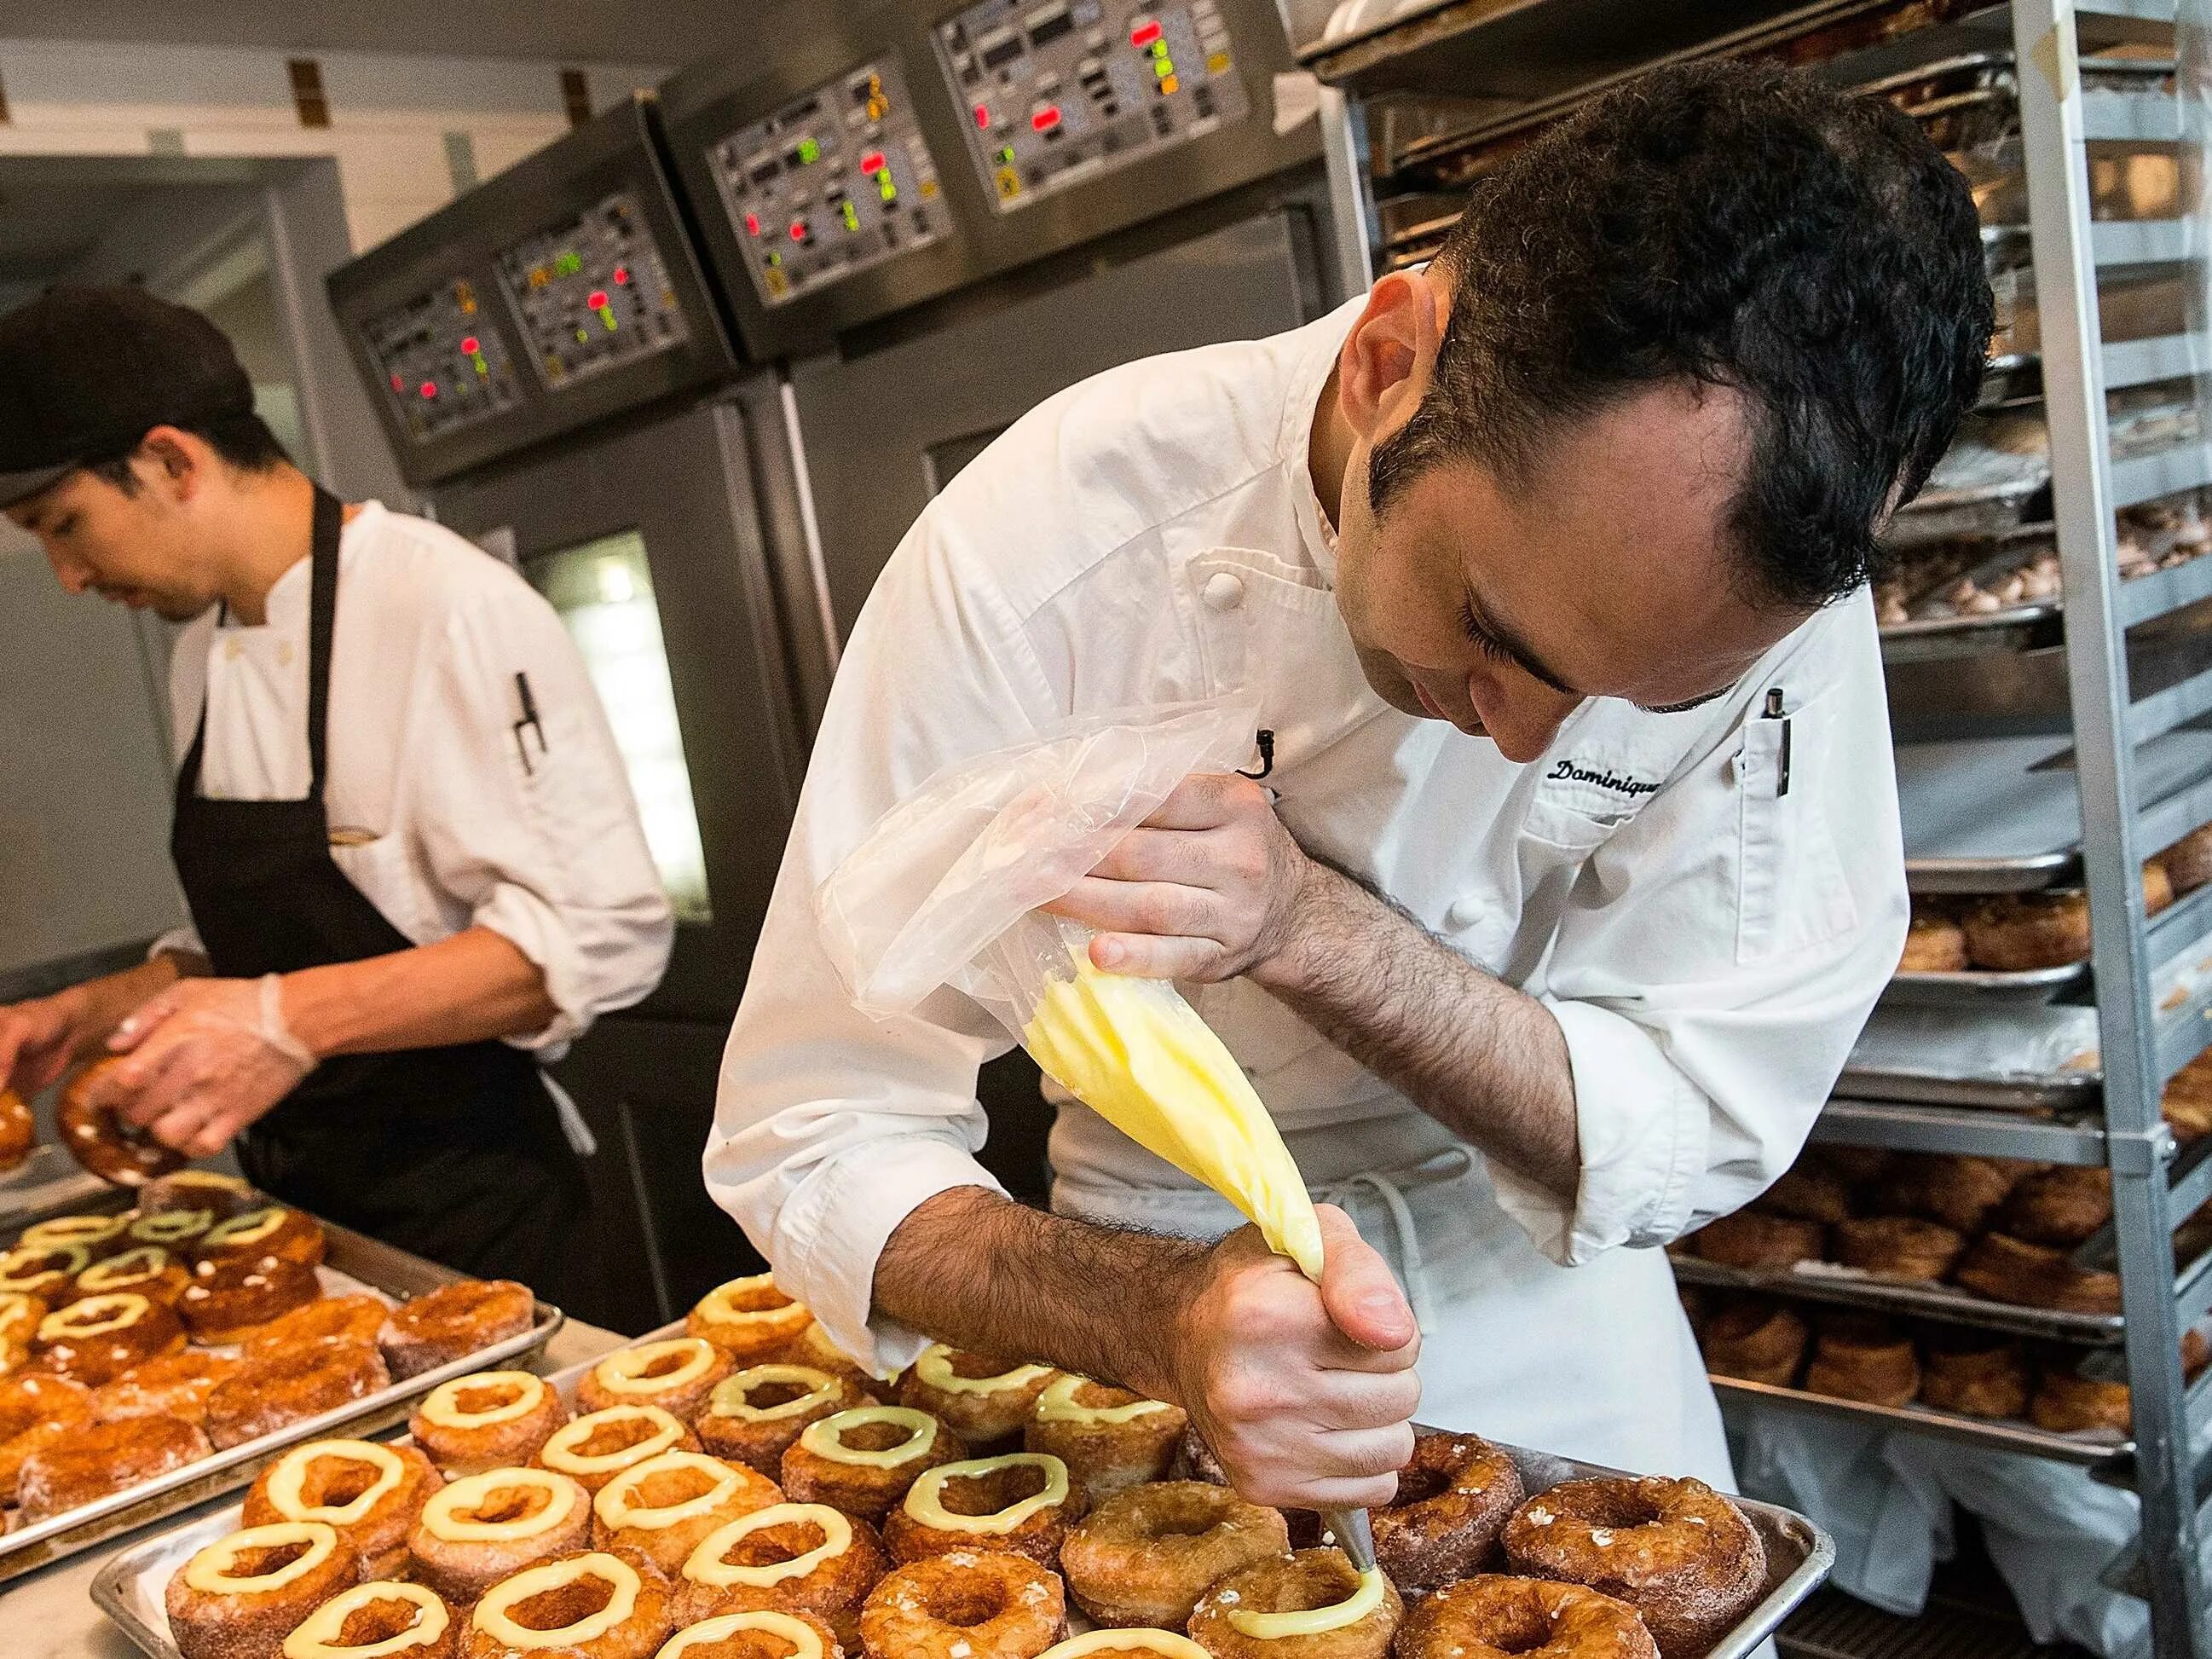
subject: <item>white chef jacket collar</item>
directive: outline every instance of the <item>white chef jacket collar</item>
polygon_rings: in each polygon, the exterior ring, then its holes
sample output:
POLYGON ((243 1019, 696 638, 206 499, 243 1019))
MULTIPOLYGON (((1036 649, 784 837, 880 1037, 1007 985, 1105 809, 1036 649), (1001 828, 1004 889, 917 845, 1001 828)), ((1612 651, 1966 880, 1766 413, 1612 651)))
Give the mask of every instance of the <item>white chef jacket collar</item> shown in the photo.
POLYGON ((1334 588, 1338 552, 1337 535, 1312 487, 1310 459, 1310 432, 1318 403, 1351 328, 1364 308, 1367 296, 1364 293, 1291 336, 1294 352, 1278 441, 1279 460, 1295 479, 1291 498, 1301 505, 1297 515, 1305 549, 1327 587, 1334 588))

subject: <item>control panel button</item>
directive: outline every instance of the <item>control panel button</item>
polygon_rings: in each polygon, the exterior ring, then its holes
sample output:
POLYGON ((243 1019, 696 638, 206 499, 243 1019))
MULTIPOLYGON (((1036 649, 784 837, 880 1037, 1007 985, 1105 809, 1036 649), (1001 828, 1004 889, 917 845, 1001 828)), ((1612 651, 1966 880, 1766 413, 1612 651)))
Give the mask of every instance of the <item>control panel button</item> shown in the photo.
POLYGON ((425 443, 519 404, 522 392, 504 342, 481 315, 473 283, 457 279, 369 319, 362 325, 362 339, 388 390, 391 406, 402 428, 417 443, 425 443))
POLYGON ((497 256, 500 279, 547 391, 558 392, 595 374, 685 344, 691 335, 665 257, 634 189, 612 191, 589 209, 509 246, 497 256))

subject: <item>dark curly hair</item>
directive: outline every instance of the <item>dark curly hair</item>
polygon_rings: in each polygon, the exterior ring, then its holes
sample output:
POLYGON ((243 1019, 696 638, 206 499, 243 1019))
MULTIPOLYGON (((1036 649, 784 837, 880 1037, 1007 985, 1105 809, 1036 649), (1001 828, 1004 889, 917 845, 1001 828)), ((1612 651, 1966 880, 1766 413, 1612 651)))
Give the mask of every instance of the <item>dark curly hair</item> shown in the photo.
POLYGON ((1978 394, 1994 313, 1966 182, 1908 118, 1886 101, 1842 95, 1802 73, 1767 65, 1709 62, 1652 72, 1595 100, 1509 159, 1480 183, 1436 257, 1454 295, 1432 386, 1407 425, 1374 449, 1368 487, 1377 515, 1427 465, 1469 455, 1521 484, 1530 481, 1553 435, 1649 385, 1682 375, 1745 394, 1753 447, 1731 514, 1745 597, 1763 605, 1810 610, 1851 592, 1869 580, 1881 514, 1917 494, 1978 394))

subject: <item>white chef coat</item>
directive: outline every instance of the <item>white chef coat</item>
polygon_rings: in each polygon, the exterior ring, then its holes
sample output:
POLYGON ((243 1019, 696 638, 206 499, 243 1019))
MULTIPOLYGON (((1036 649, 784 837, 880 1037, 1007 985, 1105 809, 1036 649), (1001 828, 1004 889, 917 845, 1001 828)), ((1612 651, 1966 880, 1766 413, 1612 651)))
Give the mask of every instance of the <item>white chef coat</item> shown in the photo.
MULTIPOLYGON (((480 925, 511 940, 542 972, 556 1014, 543 1030, 507 1041, 553 1060, 603 1012, 636 1002, 657 985, 672 946, 673 921, 607 718, 580 657, 556 611, 515 572, 447 529, 369 501, 343 527, 330 678, 325 802, 336 866, 413 944, 426 945, 480 925), (529 766, 517 748, 518 672, 528 677, 544 738, 526 730, 529 766)), ((200 790, 207 799, 264 800, 302 798, 311 783, 307 711, 310 564, 304 556, 271 586, 262 625, 246 626, 209 611, 179 634, 170 664, 175 752, 182 757, 207 708, 200 790)), ((204 951, 189 926, 165 936, 154 948, 204 951)))
MULTIPOLYGON (((1456 1147, 1463 1176, 1436 1166, 1455 1146, 1442 1127, 1246 980, 1193 988, 1193 1000, 1246 1068, 1317 1189, 1343 1196, 1403 1275, 1442 1281, 1424 1365, 1425 1415, 1583 1456, 1728 1474, 1716 1413, 1658 1245, 1753 1197, 1792 1162, 1901 948, 1907 914, 1885 694, 1869 596, 1829 606, 1775 647, 1728 698, 1668 715, 1607 700, 1584 703, 1535 763, 1511 763, 1487 740, 1393 710, 1364 682, 1331 591, 1335 559, 1307 473, 1310 421, 1358 303, 1298 331, 1133 363, 1073 386, 1025 416, 957 476, 910 529, 863 609, 836 678, 725 1066, 704 1166, 709 1188, 837 1340, 880 1365, 904 1364, 921 1339, 870 1310, 874 1266, 885 1238, 916 1205, 951 1186, 992 1184, 973 1156, 987 1125, 972 1091, 978 1063, 1010 1046, 1006 1033, 960 994, 942 990, 909 1017, 876 1021, 852 1009, 818 939, 811 895, 884 811, 939 770, 1072 716, 1253 690, 1273 732, 1279 815, 1303 846, 1370 880, 1454 950, 1547 1003, 1566 1038, 1576 1092, 1582 1172, 1568 1202, 1456 1147), (1770 687, 1781 689, 1788 720, 1758 718, 1770 687)), ((1091 1113, 1063 1106, 1051 1140, 1055 1204, 1081 1212, 1215 1233, 1237 1219, 1091 1113)))

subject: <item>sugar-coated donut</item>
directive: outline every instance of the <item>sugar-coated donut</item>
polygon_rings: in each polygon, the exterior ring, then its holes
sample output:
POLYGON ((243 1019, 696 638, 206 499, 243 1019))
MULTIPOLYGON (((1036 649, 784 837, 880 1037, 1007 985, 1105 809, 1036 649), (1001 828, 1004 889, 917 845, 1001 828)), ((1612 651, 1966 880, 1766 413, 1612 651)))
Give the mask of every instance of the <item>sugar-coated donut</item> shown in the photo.
POLYGON ((671 1450, 629 1467, 598 1490, 593 1498, 593 1538, 597 1547, 625 1550, 647 1559, 665 1576, 677 1574, 701 1540, 730 1522, 781 1504, 784 1496, 774 1482, 750 1468, 693 1450, 671 1450))
POLYGON ((270 1322, 319 1297, 320 1284, 313 1267, 275 1258, 235 1258, 221 1261, 197 1263, 175 1306, 195 1340, 204 1345, 218 1346, 245 1341, 270 1322))
POLYGON ((800 1613, 820 1620, 843 1646, 860 1641, 862 1604, 891 1566, 888 1553, 868 1522, 823 1505, 783 1503, 753 1511, 716 1527, 699 1541, 679 1565, 677 1607, 679 1622, 693 1622, 722 1613, 769 1608, 800 1613))
POLYGON ((249 1183, 240 1178, 212 1170, 182 1169, 146 1183, 138 1194, 137 1210, 141 1218, 173 1211, 196 1211, 208 1212, 213 1223, 259 1206, 266 1201, 249 1183))
POLYGON ((357 1583, 360 1562, 350 1547, 331 1528, 315 1522, 283 1522, 235 1531, 197 1552, 173 1575, 164 1595, 170 1634, 185 1659, 280 1659, 287 1636, 325 1601, 357 1583))
POLYGON ((325 1601, 284 1638, 281 1659, 455 1659, 462 1625, 453 1607, 428 1586, 392 1580, 376 1580, 354 1586, 325 1601))
POLYGON ((955 1550, 982 1549, 1028 1555, 1048 1568, 1057 1563, 1068 1528, 1084 1514, 1085 1502, 1061 1460, 1046 1454, 1015 1453, 940 1465, 921 1473, 884 1523, 884 1541, 895 1558, 906 1562, 955 1550))
POLYGON ((418 1296, 391 1311, 376 1337, 395 1378, 412 1377, 458 1360, 529 1330, 536 1318, 536 1297, 528 1287, 512 1280, 463 1279, 418 1296))
POLYGON ((1285 1555, 1290 1551, 1286 1523, 1279 1511, 1246 1502, 1226 1487, 1197 1480, 1142 1484, 1111 1495, 1070 1531, 1062 1547, 1060 1565, 1071 1595, 1090 1619, 1104 1626, 1182 1628, 1203 1590, 1225 1576, 1258 1560, 1285 1555))
POLYGON ((2018 1338, 1964 1328, 1931 1327, 1921 1342, 1923 1371, 1918 1397, 1922 1405, 1990 1419, 2024 1416, 2029 1402, 2031 1372, 2022 1343, 2018 1338))
POLYGON ((44 1246, 17 1246, 0 1253, 0 1292, 33 1296, 55 1306, 71 1298, 76 1277, 90 1264, 90 1254, 78 1245, 44 1246))
POLYGON ((199 1428, 174 1419, 147 1416, 106 1423, 87 1420, 75 1422, 40 1443, 25 1455, 16 1474, 15 1497, 21 1519, 27 1523, 64 1513, 174 1471, 210 1455, 210 1439, 199 1428))
POLYGON ((116 1291, 82 1297, 46 1316, 34 1332, 31 1345, 31 1364, 95 1388, 112 1381, 137 1364, 183 1350, 186 1343, 183 1324, 167 1306, 133 1291, 116 1291))
POLYGON ((1993 1231, 1977 1240, 1964 1254, 1953 1277, 1959 1285, 1984 1297, 2022 1305, 2085 1314, 2116 1314, 2122 1311, 2118 1273, 2077 1265, 2064 1249, 2030 1243, 1993 1231))
POLYGON ((1162 1480, 1168 1473, 1189 1418, 1180 1407, 1069 1373, 1051 1380, 1039 1395, 1034 1415, 1024 1429, 1024 1449, 1060 1457, 1090 1504, 1127 1486, 1162 1480))
POLYGON ((1408 1614, 1394 1644, 1396 1659, 1658 1659, 1659 1650, 1635 1607, 1583 1585, 1485 1573, 1449 1585, 1425 1598, 1408 1614))
POLYGON ((1721 1376, 1777 1386, 1787 1386, 1795 1381, 1809 1342, 1808 1328, 1801 1316, 1786 1304, 1765 1297, 1747 1295, 1720 1304, 1705 1322, 1697 1335, 1708 1370, 1721 1376))
POLYGON ((65 1082, 57 1111, 57 1123, 63 1146, 87 1170, 113 1185, 136 1188, 180 1169, 186 1161, 185 1154, 156 1140, 145 1131, 124 1121, 111 1107, 94 1106, 89 1095, 101 1076, 121 1062, 121 1055, 106 1055, 82 1067, 65 1082))
POLYGON ((586 1550, 567 1553, 531 1565, 488 1589, 471 1611, 462 1646, 462 1659, 510 1659, 520 1652, 538 1652, 556 1659, 650 1659, 673 1629, 668 1589, 658 1574, 611 1552, 586 1550))
POLYGON ((1040 1364, 1012 1364, 993 1357, 954 1349, 940 1342, 925 1349, 899 1382, 900 1403, 930 1413, 946 1424, 970 1449, 981 1450, 1018 1439, 1031 1416, 1042 1390, 1057 1375, 1051 1367, 1040 1364))
POLYGON ((1690 1237, 1688 1243, 1702 1258, 1726 1266, 1747 1270, 1787 1271, 1801 1261, 1820 1260, 1824 1253, 1826 1229, 1817 1223, 1744 1210, 1715 1218, 1690 1237))
POLYGON ((408 1539, 428 1498, 445 1483, 419 1449, 354 1439, 330 1439, 298 1445, 259 1473, 243 1504, 242 1520, 247 1527, 283 1521, 315 1522, 330 1525, 361 1555, 363 1571, 375 1577, 402 1572, 408 1562, 408 1539))
POLYGON ((557 1392, 538 1376, 520 1370, 474 1373, 443 1382, 423 1397, 410 1416, 409 1434, 448 1476, 530 1462, 569 1415, 557 1392))
POLYGON ((1916 1352, 1911 1340, 1881 1316, 1838 1313, 1823 1319, 1803 1383, 1808 1391, 1895 1408, 1907 1404, 1917 1396, 1922 1378, 1916 1352))
POLYGON ((1941 1281, 1951 1270, 1966 1244, 1961 1234, 1937 1222, 1905 1214, 1849 1218, 1837 1224, 1832 1232, 1834 1258, 1841 1264, 1890 1278, 1927 1282, 1941 1281))
POLYGON ((1379 1659, 1388 1652, 1404 1612, 1400 1595, 1380 1569, 1361 1574, 1334 1548, 1309 1548, 1285 1558, 1264 1559, 1231 1573, 1201 1595, 1189 1622, 1189 1635, 1215 1659, 1379 1659))
POLYGON ((1517 1468, 1505 1452, 1477 1436, 1433 1431, 1418 1435, 1412 1460, 1399 1472, 1397 1493, 1388 1507, 1372 1512, 1372 1530, 1378 1564, 1401 1589, 1431 1589, 1470 1574, 1492 1557, 1505 1521, 1526 1496, 1517 1468))
POLYGON ((1765 1585, 1766 1558, 1759 1535, 1727 1499, 1696 1479, 1603 1477, 1564 1482, 1528 1500, 1508 1522, 1503 1539, 1509 1559, 1523 1574, 1587 1585, 1636 1607, 1665 1659, 1686 1659, 1703 1654, 1760 1598, 1765 1585))
POLYGON ((414 1577, 455 1603, 471 1603, 493 1586, 536 1562, 582 1548, 588 1543, 592 1519, 590 1498, 575 1481, 548 1469, 524 1468, 492 1470, 453 1481, 429 1495, 408 1538, 414 1577))
POLYGON ((876 1405, 837 1413, 809 1425, 785 1453, 780 1467, 779 1484, 793 1501, 821 1503, 878 1521, 898 1504, 924 1470, 965 1459, 968 1450, 958 1437, 930 1414, 912 1407, 876 1405))
POLYGON ((1875 1208, 1884 1212, 1915 1215, 1940 1223, 1959 1233, 1970 1236, 1982 1231, 2019 1181, 2033 1171, 2033 1165, 2014 1160, 1950 1154, 1911 1154, 1895 1157, 1875 1193, 1875 1208))
POLYGON ((2125 1382, 2088 1376, 2055 1364, 2041 1369, 2030 1404, 2029 1415, 2037 1426, 2057 1434, 2102 1431, 2127 1434, 2132 1427, 2131 1390, 2125 1382))
POLYGON ((708 1341, 726 1352, 736 1365, 744 1366, 779 1355, 801 1337, 814 1321, 812 1312, 777 1289, 771 1273, 731 1279, 711 1291, 691 1309, 686 1318, 686 1333, 708 1341))
POLYGON ((381 1299, 368 1294, 324 1297, 287 1312, 253 1330, 244 1340, 244 1352, 248 1358, 332 1339, 374 1346, 387 1310, 381 1299))
POLYGON ((0 1292, 0 1344, 27 1346, 39 1324, 52 1309, 52 1305, 43 1297, 20 1291, 0 1292))
POLYGON ((376 1350, 363 1344, 328 1341, 246 1360, 238 1373, 219 1384, 209 1396, 206 1423, 209 1437, 218 1448, 228 1448, 343 1407, 389 1386, 391 1379, 376 1350))
POLYGON ((597 1411, 617 1405, 656 1404, 686 1422, 698 1413, 718 1384, 734 1370, 727 1355, 703 1339, 686 1336, 636 1345, 606 1355, 577 1382, 578 1405, 586 1411, 597 1411))
POLYGON ((35 1118, 26 1103, 14 1091, 0 1087, 0 1175, 13 1171, 27 1161, 36 1142, 35 1118))
POLYGON ((237 1358, 202 1349, 189 1348, 142 1363, 93 1392, 90 1403, 94 1414, 106 1422, 141 1416, 168 1416, 204 1427, 208 1401, 216 1388, 238 1372, 242 1364, 237 1358))
POLYGON ((861 1644, 867 1659, 1034 1659, 1066 1634, 1065 1598, 1059 1578, 1029 1558, 995 1553, 961 1551, 903 1565, 887 1575, 869 1595, 861 1611, 861 1644))
POLYGON ((1204 1649, 1181 1633, 1156 1628, 1125 1627, 1095 1630, 1067 1638, 1048 1650, 1039 1659, 1095 1659, 1098 1656, 1110 1656, 1110 1659, 1209 1659, 1204 1649))
POLYGON ((97 1260, 79 1274, 75 1285, 76 1294, 82 1297, 112 1292, 136 1292, 170 1308, 176 1305, 191 1278, 185 1267, 166 1249, 155 1245, 138 1245, 97 1260))
POLYGON ((724 1613, 678 1627, 654 1659, 843 1659, 844 1649, 827 1626, 805 1613, 763 1609, 724 1613))
POLYGON ((713 1455, 742 1461, 773 1479, 780 1473, 782 1455, 808 1425, 822 1418, 869 1403, 870 1397, 848 1378, 809 1366, 784 1363, 752 1364, 726 1377, 716 1386, 693 1425, 703 1447, 713 1455))
POLYGON ((1850 1184, 1835 1168, 1809 1152, 1755 1200, 1752 1206, 1761 1212, 1832 1225, 1850 1217, 1852 1201, 1850 1184))
POLYGON ((91 1420, 91 1391, 82 1383, 45 1371, 24 1370, 0 1377, 0 1502, 14 1502, 22 1462, 33 1453, 69 1429, 91 1420))
POLYGON ((2059 1165, 2027 1176, 2012 1190, 2000 1212, 1997 1230, 2028 1243, 2070 1249, 2078 1248, 2112 1220, 2113 1208, 2110 1170, 2103 1167, 2059 1165))
POLYGON ((617 1406, 575 1417, 550 1435, 532 1462, 570 1476, 592 1493, 633 1465, 673 1449, 700 1450, 695 1434, 678 1419, 659 1405, 617 1406))
POLYGON ((1960 972, 1969 967, 1966 935, 1958 919, 1948 914, 1923 910, 1916 903, 1897 969, 1899 973, 1960 972))
POLYGON ((321 1224, 304 1212, 277 1204, 238 1213, 211 1226, 197 1242, 195 1250, 203 1262, 275 1258, 313 1267, 321 1264, 326 1250, 326 1236, 321 1224))
POLYGON ((81 1213, 53 1217, 23 1228, 17 1240, 17 1244, 39 1249, 73 1245, 83 1249, 94 1263, 131 1246, 128 1231, 134 1217, 130 1212, 117 1213, 81 1213))

